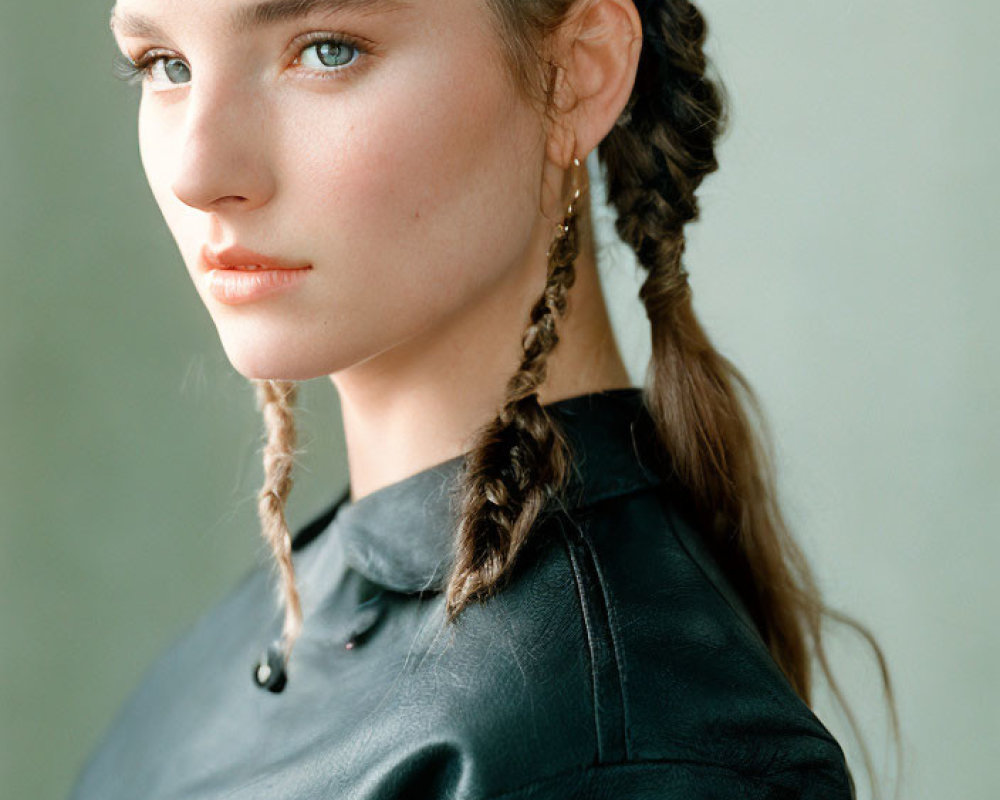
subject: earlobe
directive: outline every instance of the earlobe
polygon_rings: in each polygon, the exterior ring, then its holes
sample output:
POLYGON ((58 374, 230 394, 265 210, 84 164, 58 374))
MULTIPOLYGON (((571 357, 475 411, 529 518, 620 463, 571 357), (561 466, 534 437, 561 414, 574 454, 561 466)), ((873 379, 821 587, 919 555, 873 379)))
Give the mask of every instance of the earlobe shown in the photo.
POLYGON ((633 0, 588 0, 567 22, 569 35, 566 79, 572 87, 575 100, 569 123, 574 127, 581 154, 585 156, 605 137, 621 114, 632 92, 642 43, 642 24, 633 0))

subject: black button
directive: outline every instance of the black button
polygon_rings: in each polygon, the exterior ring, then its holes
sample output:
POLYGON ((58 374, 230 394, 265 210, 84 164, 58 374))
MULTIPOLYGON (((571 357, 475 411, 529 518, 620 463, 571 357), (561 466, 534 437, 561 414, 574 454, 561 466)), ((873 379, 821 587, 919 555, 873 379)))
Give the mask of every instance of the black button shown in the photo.
POLYGON ((253 676, 255 682, 260 688, 265 688, 273 693, 280 693, 285 687, 287 683, 287 677, 284 659, 281 649, 276 643, 272 643, 267 649, 265 653, 254 667, 253 676))

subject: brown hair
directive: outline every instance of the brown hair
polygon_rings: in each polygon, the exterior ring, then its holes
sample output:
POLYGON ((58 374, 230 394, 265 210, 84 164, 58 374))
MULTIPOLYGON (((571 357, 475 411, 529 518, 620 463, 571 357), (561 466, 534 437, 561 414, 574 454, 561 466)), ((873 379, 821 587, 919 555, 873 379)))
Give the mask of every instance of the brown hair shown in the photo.
MULTIPOLYGON (((689 496, 703 530, 729 577, 742 593, 773 657, 799 696, 810 705, 813 685, 811 667, 814 654, 859 741, 874 795, 879 796, 870 755, 831 669, 823 644, 821 626, 824 614, 854 628, 867 640, 876 655, 887 698, 899 762, 899 722, 885 657, 868 628, 824 604, 806 557, 789 532, 778 505, 765 420, 753 391, 738 369, 715 349, 695 314, 682 256, 685 246, 684 226, 699 216, 696 191, 703 179, 718 168, 714 143, 725 127, 727 104, 723 85, 707 75, 710 65, 703 49, 708 27, 698 8, 686 0, 635 0, 643 25, 643 43, 634 87, 623 117, 598 146, 598 157, 606 169, 608 201, 617 211, 616 230, 648 273, 639 293, 652 328, 652 354, 642 397, 655 422, 661 448, 689 496), (757 420, 766 435, 759 437, 753 422, 757 420)), ((550 251, 548 281, 523 334, 523 362, 509 381, 501 412, 475 434, 460 480, 456 558, 446 591, 447 620, 452 622, 468 604, 500 590, 549 496, 561 489, 567 474, 567 452, 560 431, 540 405, 536 391, 544 379, 546 358, 558 341, 555 324, 565 305, 577 252, 575 221, 568 217, 566 229, 550 251)), ((579 0, 484 0, 496 21, 503 55, 518 87, 549 111, 556 65, 543 53, 547 41, 579 0)), ((266 535, 281 563, 286 600, 286 632, 297 630, 299 612, 281 504, 290 484, 286 470, 294 444, 289 406, 293 398, 285 383, 263 382, 272 387, 261 394, 270 434, 260 509, 266 535)))

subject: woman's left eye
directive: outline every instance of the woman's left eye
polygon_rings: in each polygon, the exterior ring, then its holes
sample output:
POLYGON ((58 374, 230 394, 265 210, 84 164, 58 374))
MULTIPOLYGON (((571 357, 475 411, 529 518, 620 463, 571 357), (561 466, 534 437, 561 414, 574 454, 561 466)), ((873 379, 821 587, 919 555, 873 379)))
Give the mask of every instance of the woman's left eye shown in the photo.
POLYGON ((349 40, 340 38, 328 38, 312 42, 301 50, 298 62, 316 72, 334 72, 345 68, 357 61, 363 51, 357 44, 349 40))

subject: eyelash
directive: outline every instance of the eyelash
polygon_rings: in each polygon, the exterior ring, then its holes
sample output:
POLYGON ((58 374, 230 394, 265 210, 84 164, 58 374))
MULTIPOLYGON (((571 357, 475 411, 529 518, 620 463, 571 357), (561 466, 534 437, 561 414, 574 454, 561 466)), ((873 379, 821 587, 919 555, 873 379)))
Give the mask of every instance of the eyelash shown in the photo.
MULTIPOLYGON (((305 40, 296 57, 296 63, 300 60, 303 52, 314 45, 326 43, 349 47, 357 51, 358 56, 348 63, 339 67, 332 67, 326 70, 306 69, 311 78, 325 79, 342 79, 341 73, 348 71, 370 52, 359 39, 345 34, 333 34, 317 33, 311 35, 305 40)), ((171 55, 151 49, 146 51, 134 60, 120 53, 116 54, 113 60, 112 69, 114 76, 132 85, 142 83, 150 77, 153 68, 158 61, 175 59, 171 55)), ((180 87, 184 84, 174 84, 180 87)))

